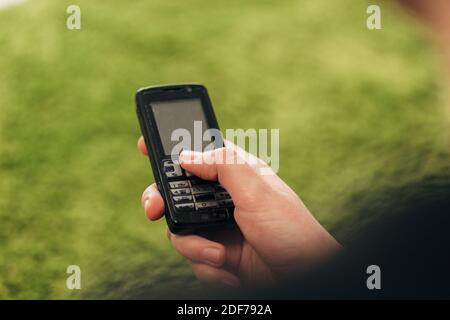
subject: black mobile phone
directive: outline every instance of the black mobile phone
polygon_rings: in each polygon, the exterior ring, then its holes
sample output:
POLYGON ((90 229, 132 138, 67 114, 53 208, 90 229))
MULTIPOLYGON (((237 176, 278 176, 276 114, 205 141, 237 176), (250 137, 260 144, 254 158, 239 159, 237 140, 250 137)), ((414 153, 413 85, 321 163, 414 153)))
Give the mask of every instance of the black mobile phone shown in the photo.
POLYGON ((223 142, 209 96, 205 87, 198 84, 177 84, 153 86, 139 89, 136 94, 136 109, 142 133, 149 152, 149 157, 155 180, 165 203, 165 217, 170 230, 174 233, 190 233, 233 224, 234 205, 228 193, 218 182, 203 180, 184 170, 178 163, 178 156, 182 149, 188 149, 198 151, 205 151, 214 148, 223 147, 223 142))

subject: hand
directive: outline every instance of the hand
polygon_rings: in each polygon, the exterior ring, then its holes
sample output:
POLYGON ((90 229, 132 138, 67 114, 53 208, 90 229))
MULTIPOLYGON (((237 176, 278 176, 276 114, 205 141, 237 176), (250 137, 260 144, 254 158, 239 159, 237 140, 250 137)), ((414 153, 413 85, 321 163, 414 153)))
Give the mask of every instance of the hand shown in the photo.
MULTIPOLYGON (((271 170, 266 164, 236 146, 228 143, 226 147, 203 153, 183 150, 179 158, 182 168, 206 180, 218 180, 231 196, 235 205, 234 215, 238 228, 200 235, 176 235, 168 232, 169 238, 176 250, 191 262, 193 271, 198 279, 209 284, 237 287, 241 284, 252 286, 274 284, 298 275, 319 265, 337 253, 342 248, 333 237, 317 222, 295 193, 275 173, 261 175, 261 169, 271 170), (224 156, 235 161, 225 163, 216 160, 224 156)), ((151 220, 157 220, 163 216, 164 202, 156 187, 154 183, 142 194, 142 203, 147 216, 151 220)), ((138 142, 138 148, 143 154, 147 154, 147 149, 141 136, 138 142)))

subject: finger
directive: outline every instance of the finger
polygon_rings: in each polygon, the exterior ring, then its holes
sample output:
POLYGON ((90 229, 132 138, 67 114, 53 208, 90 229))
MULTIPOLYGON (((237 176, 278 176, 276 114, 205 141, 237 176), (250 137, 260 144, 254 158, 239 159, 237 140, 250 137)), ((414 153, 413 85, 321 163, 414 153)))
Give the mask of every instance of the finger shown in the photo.
POLYGON ((218 268, 208 265, 204 264, 200 264, 194 263, 192 265, 192 269, 196 277, 201 281, 207 284, 215 286, 219 286, 231 288, 236 288, 240 286, 240 281, 238 277, 227 271, 223 269, 218 268))
POLYGON ((152 184, 145 190, 141 198, 141 203, 147 216, 151 220, 157 220, 163 216, 164 212, 164 201, 155 184, 152 184))
POLYGON ((196 235, 180 235, 170 234, 170 239, 175 249, 182 255, 188 259, 194 262, 200 263, 207 264, 217 267, 224 265, 226 255, 224 246, 221 244, 196 235))
POLYGON ((137 146, 139 151, 143 154, 146 155, 148 155, 148 151, 143 137, 141 136, 138 140, 137 146))

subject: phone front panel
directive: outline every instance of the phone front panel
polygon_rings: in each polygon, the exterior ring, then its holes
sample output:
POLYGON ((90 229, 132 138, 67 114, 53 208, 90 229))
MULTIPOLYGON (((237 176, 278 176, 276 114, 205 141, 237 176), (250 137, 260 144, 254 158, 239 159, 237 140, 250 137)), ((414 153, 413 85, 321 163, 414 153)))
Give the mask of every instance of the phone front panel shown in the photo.
POLYGON ((206 89, 199 85, 179 85, 144 89, 138 92, 138 112, 140 112, 141 124, 151 160, 154 174, 164 198, 166 206, 166 216, 169 226, 173 232, 190 232, 216 225, 221 225, 233 220, 234 205, 229 195, 218 182, 202 180, 186 171, 178 164, 178 154, 183 150, 207 151, 224 145, 206 89))

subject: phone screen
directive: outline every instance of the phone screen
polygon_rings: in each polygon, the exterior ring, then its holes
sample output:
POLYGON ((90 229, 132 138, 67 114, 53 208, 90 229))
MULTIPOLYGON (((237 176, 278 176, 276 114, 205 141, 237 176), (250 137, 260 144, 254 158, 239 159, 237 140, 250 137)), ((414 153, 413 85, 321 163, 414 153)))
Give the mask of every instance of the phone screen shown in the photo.
POLYGON ((156 122, 161 142, 166 155, 171 155, 173 148, 181 141, 178 139, 172 139, 172 133, 178 129, 185 129, 190 133, 191 145, 192 146, 191 150, 202 151, 209 142, 202 139, 205 130, 209 129, 204 112, 201 100, 199 99, 187 99, 183 100, 163 101, 152 102, 151 106, 156 122), (194 142, 194 137, 202 140, 200 144, 194 142), (194 129, 201 130, 198 136, 194 134, 194 129), (201 150, 197 147, 199 145, 201 150))

